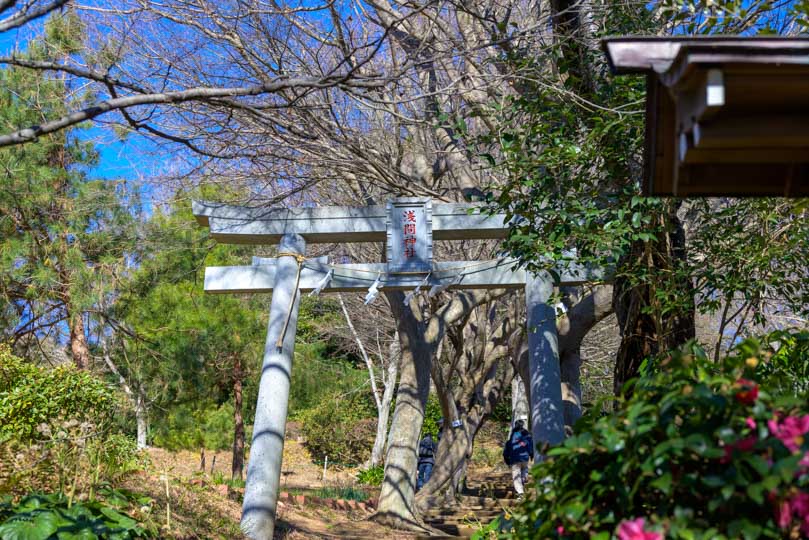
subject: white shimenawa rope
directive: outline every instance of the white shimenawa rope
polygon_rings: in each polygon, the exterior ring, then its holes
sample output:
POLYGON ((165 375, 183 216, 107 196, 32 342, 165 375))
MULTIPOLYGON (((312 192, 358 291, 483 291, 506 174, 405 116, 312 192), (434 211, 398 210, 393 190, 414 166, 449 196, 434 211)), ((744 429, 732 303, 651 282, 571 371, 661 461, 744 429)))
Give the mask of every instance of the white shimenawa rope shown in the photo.
MULTIPOLYGON (((417 285, 415 289, 406 295, 404 299, 405 306, 429 281, 431 276, 440 282, 432 286, 428 293, 428 297, 433 297, 455 285, 459 285, 468 273, 463 271, 482 266, 499 266, 511 263, 517 263, 517 259, 509 258, 502 259, 488 260, 429 272, 422 282, 417 285), (452 279, 444 282, 448 278, 452 279)), ((299 265, 298 281, 300 277, 300 271, 303 267, 316 272, 321 272, 324 266, 328 268, 328 272, 308 295, 317 296, 328 286, 335 277, 343 277, 365 281, 373 281, 364 299, 365 306, 370 304, 379 296, 379 289, 383 288, 382 276, 383 272, 376 270, 365 270, 358 268, 350 268, 351 273, 376 274, 375 278, 365 278, 354 275, 339 274, 337 270, 347 267, 340 265, 319 263, 318 266, 307 265, 305 261, 315 259, 296 255, 299 265)), ((287 256, 291 254, 281 253, 280 252, 278 256, 287 256)))

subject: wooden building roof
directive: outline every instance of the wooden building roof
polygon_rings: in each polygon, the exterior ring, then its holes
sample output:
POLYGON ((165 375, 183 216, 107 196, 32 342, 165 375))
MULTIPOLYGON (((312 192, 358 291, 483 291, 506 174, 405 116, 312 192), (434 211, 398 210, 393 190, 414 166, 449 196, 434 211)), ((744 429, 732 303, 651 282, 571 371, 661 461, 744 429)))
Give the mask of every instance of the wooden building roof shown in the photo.
POLYGON ((648 195, 671 196, 809 196, 809 38, 757 37, 620 37, 604 39, 603 44, 611 69, 617 74, 646 74, 647 83, 645 165, 643 191, 648 195))

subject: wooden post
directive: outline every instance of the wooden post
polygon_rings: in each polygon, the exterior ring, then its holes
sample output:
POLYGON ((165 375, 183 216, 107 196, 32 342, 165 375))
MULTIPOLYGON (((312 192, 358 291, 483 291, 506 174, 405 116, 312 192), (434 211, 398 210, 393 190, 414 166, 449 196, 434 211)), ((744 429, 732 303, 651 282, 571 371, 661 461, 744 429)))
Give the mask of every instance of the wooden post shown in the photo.
MULTIPOLYGON (((534 443, 540 447, 545 443, 558 444, 564 440, 564 420, 555 308, 548 304, 553 291, 553 279, 546 271, 539 274, 527 274, 525 290, 527 317, 530 387, 531 430, 534 443)), ((535 450, 535 461, 541 461, 544 457, 535 450)))
POLYGON ((299 264, 295 257, 304 255, 306 242, 300 235, 290 234, 282 236, 279 248, 280 256, 277 263, 257 404, 252 441, 249 458, 241 524, 242 531, 252 540, 272 540, 276 517, 276 508, 279 491, 284 438, 300 295, 296 286, 299 264), (277 342, 286 328, 281 349, 277 348, 277 342))

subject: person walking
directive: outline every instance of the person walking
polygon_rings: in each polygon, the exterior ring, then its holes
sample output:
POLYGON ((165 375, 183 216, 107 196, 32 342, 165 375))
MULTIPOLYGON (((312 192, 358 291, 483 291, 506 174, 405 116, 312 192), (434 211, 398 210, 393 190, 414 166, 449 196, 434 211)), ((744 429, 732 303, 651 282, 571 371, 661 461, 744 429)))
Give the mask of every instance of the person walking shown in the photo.
POLYGON ((509 437, 504 446, 503 453, 504 462, 511 467, 512 477, 515 491, 519 499, 523 499, 525 484, 528 478, 529 462, 533 458, 534 446, 531 434, 525 428, 524 421, 521 419, 516 421, 509 437))
POLYGON ((420 442, 418 450, 418 473, 416 491, 418 491, 429 481, 435 462, 434 457, 437 450, 437 445, 430 434, 428 432, 420 442))

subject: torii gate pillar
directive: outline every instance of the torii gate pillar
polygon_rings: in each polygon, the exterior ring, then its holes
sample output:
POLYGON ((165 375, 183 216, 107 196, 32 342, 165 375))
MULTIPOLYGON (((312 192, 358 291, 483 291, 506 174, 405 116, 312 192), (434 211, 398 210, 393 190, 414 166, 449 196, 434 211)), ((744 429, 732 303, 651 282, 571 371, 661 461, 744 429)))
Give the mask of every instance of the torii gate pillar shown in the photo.
POLYGON ((544 457, 539 450, 545 443, 558 444, 564 440, 564 419, 562 405, 561 381, 555 307, 548 304, 553 291, 554 281, 546 271, 538 274, 527 273, 526 278, 525 293, 527 320, 530 385, 531 428, 532 436, 535 446, 535 461, 542 461, 544 457))
POLYGON ((292 365, 300 299, 296 281, 299 266, 295 256, 304 256, 306 243, 303 237, 297 234, 286 234, 281 238, 267 332, 247 474, 241 523, 242 531, 252 540, 268 540, 272 538, 276 520, 276 512, 280 481, 285 429, 287 417, 292 365), (286 331, 281 349, 276 345, 286 325, 286 331))

